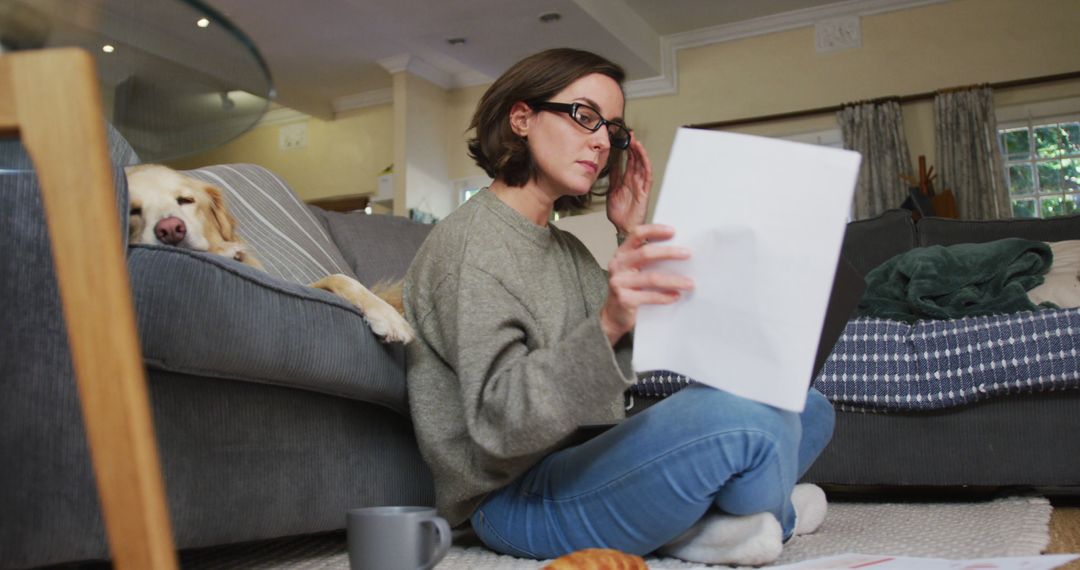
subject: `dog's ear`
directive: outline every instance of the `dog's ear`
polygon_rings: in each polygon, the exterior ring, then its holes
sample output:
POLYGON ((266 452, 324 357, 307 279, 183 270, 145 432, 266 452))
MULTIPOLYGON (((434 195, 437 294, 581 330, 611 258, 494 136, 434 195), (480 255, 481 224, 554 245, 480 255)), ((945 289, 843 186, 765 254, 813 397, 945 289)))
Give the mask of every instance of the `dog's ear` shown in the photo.
POLYGON ((236 221, 232 214, 228 211, 221 191, 217 188, 211 185, 204 185, 203 190, 210 199, 210 208, 215 222, 224 241, 235 241, 236 237, 234 231, 236 221))

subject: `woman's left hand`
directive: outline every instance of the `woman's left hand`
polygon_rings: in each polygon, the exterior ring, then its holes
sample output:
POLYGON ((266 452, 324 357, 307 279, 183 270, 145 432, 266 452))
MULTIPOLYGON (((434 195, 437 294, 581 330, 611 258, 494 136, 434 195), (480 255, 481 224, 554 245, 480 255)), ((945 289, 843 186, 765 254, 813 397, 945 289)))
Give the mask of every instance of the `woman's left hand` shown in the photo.
POLYGON ((644 222, 647 213, 652 182, 652 168, 644 147, 632 134, 631 143, 628 149, 625 170, 618 164, 613 165, 609 174, 610 190, 606 199, 607 215, 619 234, 628 236, 640 224, 644 222))

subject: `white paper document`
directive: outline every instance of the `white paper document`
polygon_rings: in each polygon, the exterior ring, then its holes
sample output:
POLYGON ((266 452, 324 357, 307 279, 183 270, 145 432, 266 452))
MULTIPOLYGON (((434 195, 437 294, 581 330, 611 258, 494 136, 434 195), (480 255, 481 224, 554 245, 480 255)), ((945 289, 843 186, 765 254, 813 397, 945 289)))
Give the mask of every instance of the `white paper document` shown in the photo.
POLYGON ((878 570, 1048 570, 1059 567, 1079 557, 1075 554, 957 560, 858 554, 845 554, 835 556, 772 567, 776 570, 830 570, 853 569, 878 570))
POLYGON ((651 270, 685 275, 694 280, 695 290, 673 305, 643 305, 638 312, 634 344, 634 368, 639 371, 670 370, 731 393, 791 411, 802 411, 836 268, 861 157, 856 152, 752 136, 693 129, 680 129, 675 138, 652 221, 675 227, 675 237, 664 244, 690 248, 690 260, 656 263, 651 270))

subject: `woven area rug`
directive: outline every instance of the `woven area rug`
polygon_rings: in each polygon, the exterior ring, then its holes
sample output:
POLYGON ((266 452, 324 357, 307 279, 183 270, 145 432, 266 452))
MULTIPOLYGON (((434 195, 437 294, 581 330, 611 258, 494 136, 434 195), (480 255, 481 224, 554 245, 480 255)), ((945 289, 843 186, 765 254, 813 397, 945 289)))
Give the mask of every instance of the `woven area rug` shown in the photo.
MULTIPOLYGON (((1016 497, 983 502, 963 503, 831 503, 827 518, 817 533, 798 537, 787 543, 777 565, 850 552, 858 553, 958 559, 1037 555, 1049 544, 1048 528, 1052 507, 1047 499, 1016 497)), ((186 570, 264 569, 281 570, 349 569, 344 531, 326 534, 187 551, 181 554, 181 565, 186 570)), ((436 566, 436 570, 538 569, 545 563, 499 555, 480 546, 475 539, 458 540, 444 560, 436 566)), ((649 557, 647 561, 651 569, 688 568, 702 566, 674 559, 649 557)))

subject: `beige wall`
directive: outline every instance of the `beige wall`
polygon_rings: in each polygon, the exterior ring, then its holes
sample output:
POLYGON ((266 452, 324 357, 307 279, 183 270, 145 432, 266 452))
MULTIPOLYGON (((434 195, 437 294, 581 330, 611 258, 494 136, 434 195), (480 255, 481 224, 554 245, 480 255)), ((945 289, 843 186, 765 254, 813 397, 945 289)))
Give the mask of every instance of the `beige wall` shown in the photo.
POLYGON ((334 121, 326 121, 315 118, 302 119, 308 128, 308 142, 305 148, 283 150, 279 148, 279 132, 281 127, 296 124, 295 122, 257 126, 228 144, 209 152, 169 162, 174 168, 187 169, 213 164, 236 163, 255 163, 271 169, 283 177, 303 200, 355 194, 372 194, 376 192, 377 178, 382 170, 393 162, 393 109, 391 105, 380 105, 343 113, 334 121))
MULTIPOLYGON (((1080 6, 1076 0, 956 0, 951 2, 861 18, 862 48, 823 54, 815 53, 813 31, 810 27, 678 51, 678 94, 628 101, 627 118, 645 143, 660 182, 676 129, 681 125, 730 120, 831 106, 856 100, 928 92, 943 88, 1077 71, 1080 65, 1080 6)), ((932 103, 906 105, 904 119, 913 159, 923 153, 933 162, 932 103)), ((1009 103, 1080 94, 1080 80, 1068 84, 999 92, 999 102, 1009 103)), ((738 129, 756 134, 791 134, 835 127, 835 119, 827 116, 738 129)))
MULTIPOLYGON (((815 53, 812 26, 678 51, 678 94, 628 100, 626 118, 648 149, 659 189, 675 130, 681 125, 729 120, 830 106, 857 100, 928 92, 943 88, 1077 71, 1080 63, 1080 6, 1077 0, 958 0, 861 18, 862 48, 823 54, 815 53)), ((374 191, 375 177, 392 159, 393 112, 389 105, 360 111, 328 123, 312 119, 307 151, 277 151, 277 127, 261 127, 219 150, 184 163, 193 164, 235 161, 257 162, 281 172, 305 198, 374 191)), ((466 155, 465 130, 485 86, 447 91, 443 104, 446 174, 452 180, 483 174, 466 155)), ((904 118, 913 159, 923 153, 933 162, 932 103, 924 102, 905 105, 904 118)), ((1080 96, 1080 80, 997 92, 1002 105, 1080 96)), ((835 119, 828 115, 792 121, 761 124, 737 129, 751 134, 786 135, 835 128, 835 119)))
POLYGON ((484 175, 483 170, 479 168, 467 154, 467 139, 473 135, 468 129, 477 104, 489 85, 483 85, 450 91, 446 112, 447 135, 446 146, 448 155, 450 176, 452 180, 475 176, 484 175))

